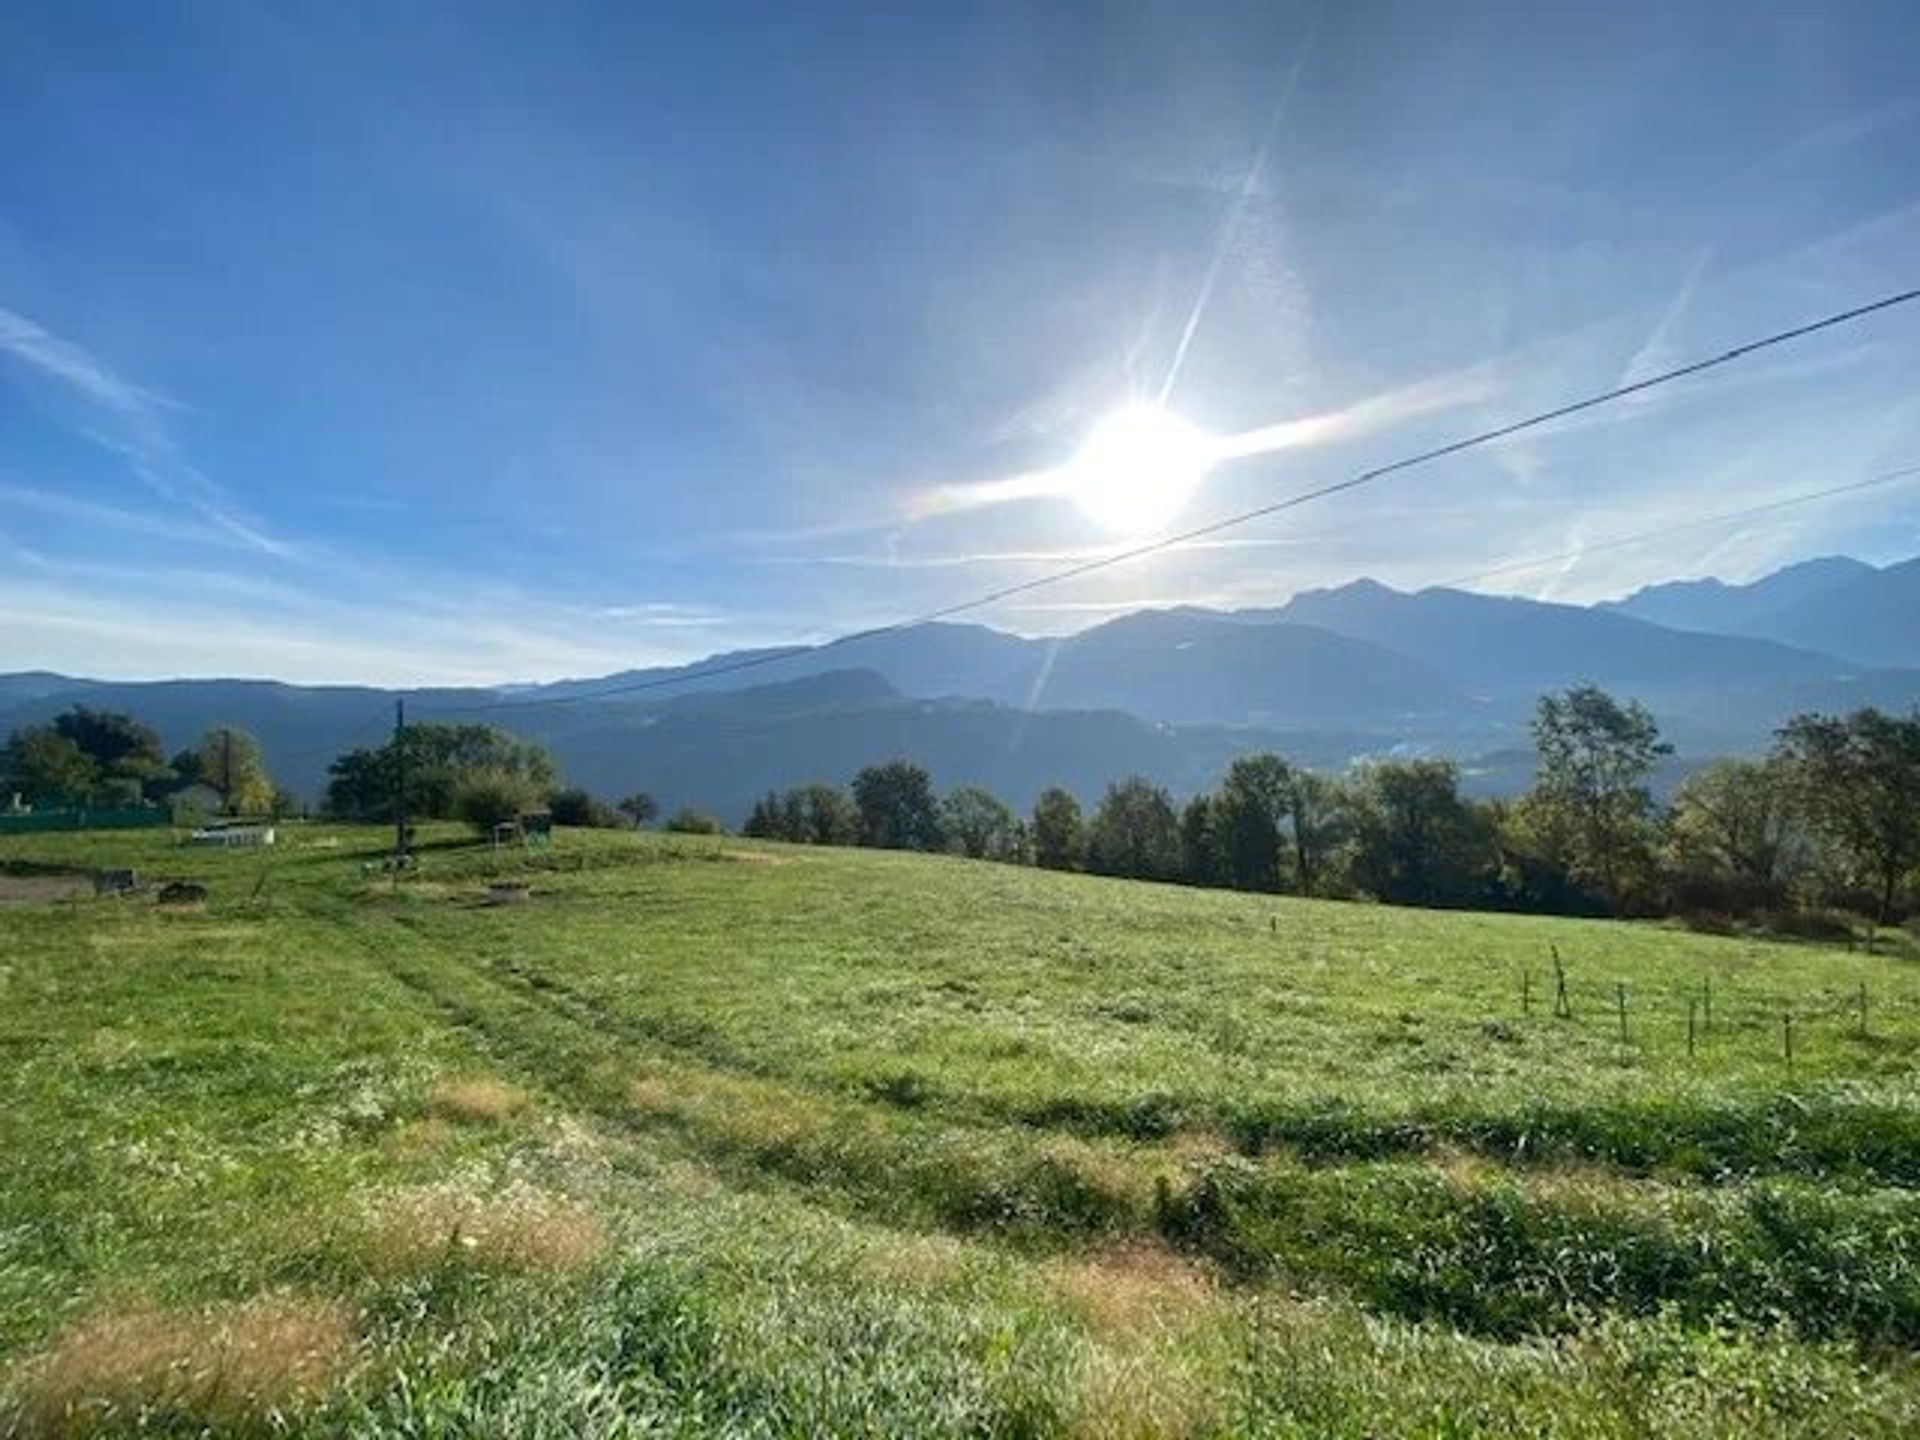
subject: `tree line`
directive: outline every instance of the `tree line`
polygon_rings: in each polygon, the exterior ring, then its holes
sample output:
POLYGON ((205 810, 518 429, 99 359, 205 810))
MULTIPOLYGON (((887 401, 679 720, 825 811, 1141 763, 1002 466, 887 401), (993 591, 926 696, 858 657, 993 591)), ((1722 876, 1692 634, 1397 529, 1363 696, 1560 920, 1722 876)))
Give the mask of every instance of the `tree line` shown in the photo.
MULTIPOLYGON (((866 766, 846 788, 821 781, 765 794, 742 826, 746 835, 798 843, 948 852, 978 859, 1252 891, 1376 899, 1417 906, 1788 921, 1839 908, 1891 922, 1920 899, 1920 711, 1904 717, 1869 708, 1841 716, 1806 713, 1786 722, 1765 758, 1719 760, 1687 776, 1664 807, 1656 804, 1648 782, 1670 749, 1645 708, 1583 685, 1540 698, 1531 727, 1538 763, 1532 788, 1514 800, 1476 800, 1462 793, 1460 767, 1444 758, 1380 759, 1332 776, 1265 752, 1235 759, 1216 788, 1177 804, 1165 788, 1137 775, 1114 782, 1089 814, 1065 788, 1046 789, 1026 816, 975 784, 938 795, 925 768, 902 759, 866 766)), ((563 784, 545 748, 489 725, 409 724, 395 741, 343 753, 330 764, 323 811, 338 820, 392 823, 401 794, 412 819, 460 819, 482 829, 540 807, 562 825, 650 824, 659 807, 643 792, 613 804, 563 784)), ((194 782, 213 786, 228 814, 298 813, 299 799, 273 785, 257 742, 243 730, 217 725, 197 745, 166 758, 156 731, 128 716, 76 705, 50 722, 13 731, 0 758, 6 789, 37 805, 155 802, 194 782)), ((718 819, 688 808, 667 819, 668 829, 714 834, 718 819)))
POLYGON ((221 810, 229 814, 277 815, 299 812, 300 798, 273 783, 257 740, 245 730, 221 724, 208 729, 197 744, 166 757, 157 731, 127 714, 74 705, 47 723, 14 729, 0 755, 0 799, 35 807, 92 808, 163 803, 188 786, 206 785, 219 793, 221 810))
POLYGON ((743 833, 792 842, 938 851, 1064 870, 1263 892, 1374 899, 1395 904, 1600 915, 1681 915, 1706 923, 1766 917, 1785 925, 1827 910, 1853 910, 1886 924, 1920 902, 1920 710, 1905 718, 1868 708, 1843 716, 1803 714, 1785 723, 1763 759, 1721 759, 1687 776, 1664 807, 1655 803, 1649 780, 1670 749, 1645 707, 1581 685, 1540 699, 1531 727, 1538 762, 1533 785, 1515 800, 1476 800, 1462 793, 1459 765, 1444 758, 1381 759, 1336 777, 1265 752, 1236 758, 1216 788, 1177 804, 1168 790, 1139 775, 1115 781, 1089 814, 1065 788, 1048 788, 1025 817, 976 785, 937 795, 924 768, 898 760, 864 768, 848 789, 820 782, 768 794, 754 805, 743 833))

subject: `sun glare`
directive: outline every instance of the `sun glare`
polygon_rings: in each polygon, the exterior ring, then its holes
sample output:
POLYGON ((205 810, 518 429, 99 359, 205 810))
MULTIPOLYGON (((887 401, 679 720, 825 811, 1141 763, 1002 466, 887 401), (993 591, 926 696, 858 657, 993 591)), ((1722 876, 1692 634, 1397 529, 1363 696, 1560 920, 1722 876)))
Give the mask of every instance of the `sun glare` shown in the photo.
POLYGON ((1174 415, 1151 405, 1134 405, 1109 414, 1096 425, 1068 469, 1068 492, 1085 515, 1113 533, 1143 535, 1157 531, 1173 518, 1189 500, 1217 455, 1214 445, 1203 431, 1174 415))

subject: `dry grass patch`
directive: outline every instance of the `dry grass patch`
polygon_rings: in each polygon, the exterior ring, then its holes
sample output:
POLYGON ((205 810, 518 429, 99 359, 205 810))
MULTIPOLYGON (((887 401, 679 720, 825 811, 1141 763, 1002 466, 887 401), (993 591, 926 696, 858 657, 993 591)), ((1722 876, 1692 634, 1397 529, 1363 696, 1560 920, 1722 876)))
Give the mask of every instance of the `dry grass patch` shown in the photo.
POLYGON ((525 1187, 485 1196, 450 1188, 423 1188, 390 1195, 372 1209, 362 1238, 365 1257, 377 1270, 406 1272, 455 1262, 516 1271, 568 1271, 585 1267, 602 1255, 609 1241, 604 1223, 590 1209, 570 1200, 525 1187))
POLYGON ((742 863, 781 866, 793 863, 792 857, 755 850, 741 850, 727 849, 720 852, 722 859, 742 863))
POLYGON ((529 1097, 516 1087, 491 1077, 470 1077, 438 1082, 429 1093, 428 1106, 432 1112, 453 1120, 467 1123, 496 1124, 508 1120, 527 1106, 529 1097))
POLYGON ((1149 1167, 1142 1165, 1140 1152, 1121 1149, 1068 1135, 1055 1135, 1043 1140, 1038 1152, 1044 1160, 1070 1173, 1090 1190, 1104 1197, 1118 1208, 1144 1214, 1150 1206, 1153 1196, 1153 1176, 1149 1167))
POLYGON ((630 1083, 627 1093, 629 1107, 648 1118, 690 1125, 737 1149, 760 1155, 799 1149, 827 1135, 846 1136, 871 1123, 870 1119, 852 1110, 840 1110, 813 1095, 772 1084, 709 1071, 691 1070, 647 1075, 630 1083))
POLYGON ((1096 1334, 1110 1341, 1152 1339, 1186 1332, 1215 1315, 1223 1302, 1216 1287, 1206 1274, 1165 1247, 1143 1243, 1113 1247, 1088 1256, 1059 1261, 1049 1267, 1049 1280, 1096 1334))
POLYGON ((1238 1155, 1239 1151, 1229 1137, 1220 1130, 1202 1127, 1194 1127, 1179 1130, 1167 1140, 1162 1148, 1162 1155, 1166 1161, 1183 1170, 1207 1165, 1238 1155))
POLYGON ((1540 1167, 1510 1167, 1483 1155, 1448 1147, 1433 1151, 1430 1162, 1451 1188, 1463 1196, 1471 1196, 1500 1186, 1515 1186, 1533 1199, 1558 1205, 1643 1211, 1657 1207, 1665 1187, 1654 1181, 1622 1173, 1603 1165, 1577 1161, 1563 1161, 1540 1167))
POLYGON ((964 1273, 969 1255, 967 1247, 954 1237, 940 1234, 901 1234, 875 1243, 861 1253, 857 1268, 861 1274, 885 1286, 929 1290, 949 1285, 964 1273))
POLYGON ((104 1066, 110 1066, 128 1058, 139 1049, 138 1040, 125 1032, 109 1026, 92 1031, 87 1040, 84 1053, 89 1061, 104 1066))
POLYGON ((628 1101, 630 1106, 644 1116, 651 1118, 670 1118, 679 1114, 682 1106, 678 1093, 672 1083, 663 1077, 649 1076, 633 1081, 628 1088, 628 1101))
POLYGON ((1440 1146, 1431 1153, 1429 1162, 1450 1187, 1461 1194, 1473 1194, 1511 1175, 1506 1167, 1476 1152, 1451 1146, 1440 1146))
POLYGON ((340 1382, 353 1365, 358 1338, 351 1313, 338 1302, 275 1293, 217 1309, 188 1312, 146 1307, 98 1313, 73 1325, 24 1370, 12 1435, 55 1437, 80 1435, 124 1425, 143 1416, 222 1428, 306 1405, 340 1382))
POLYGON ((424 1118, 406 1121, 396 1126, 387 1136, 384 1147, 391 1156, 404 1162, 415 1162, 432 1158, 444 1151, 453 1138, 453 1127, 443 1118, 433 1115, 424 1118))
POLYGON ((1071 1434, 1089 1440, 1177 1440, 1214 1432, 1218 1418, 1203 1327, 1223 1314, 1225 1302, 1208 1275, 1163 1246, 1132 1243, 1048 1266, 1052 1286, 1082 1318, 1092 1335, 1082 1370, 1071 1434))
POLYGON ((1082 1371, 1069 1433, 1076 1440, 1186 1440, 1217 1431, 1217 1406, 1202 1377, 1174 1356, 1131 1348, 1113 1349, 1096 1346, 1089 1351, 1082 1371))
POLYGON ((700 1199, 716 1199, 728 1193, 728 1189, 721 1177, 708 1166, 694 1161, 676 1159, 667 1163, 660 1171, 660 1183, 675 1194, 700 1199))

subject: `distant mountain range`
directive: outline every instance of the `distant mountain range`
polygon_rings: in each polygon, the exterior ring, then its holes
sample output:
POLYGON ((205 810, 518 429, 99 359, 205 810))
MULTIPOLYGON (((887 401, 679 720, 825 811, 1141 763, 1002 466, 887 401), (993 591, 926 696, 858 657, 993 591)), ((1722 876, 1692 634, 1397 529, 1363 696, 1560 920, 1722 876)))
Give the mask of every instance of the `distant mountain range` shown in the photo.
MULTIPOLYGON (((1235 753, 1269 747, 1328 768, 1368 755, 1441 751, 1461 759, 1477 789, 1513 790, 1528 778, 1527 718, 1542 691, 1588 680, 1649 705, 1686 759, 1761 748, 1784 717, 1802 709, 1905 708, 1920 699, 1920 559, 1882 569, 1837 557, 1794 566, 1744 586, 1694 580, 1646 588, 1621 601, 1588 608, 1434 588, 1407 594, 1369 580, 1301 594, 1280 608, 1226 612, 1186 609, 1133 612, 1065 638, 1029 639, 978 625, 928 624, 829 647, 727 653, 690 665, 542 685, 405 692, 410 718, 488 720, 549 744, 571 780, 608 796, 648 788, 666 805, 694 804, 736 821, 763 790, 814 779, 847 780, 862 764, 900 754, 925 762, 941 786, 977 782, 1024 806, 1047 784, 1064 783, 1090 801, 1110 779, 1138 771, 1185 793, 1211 784, 1235 753)), ((169 748, 185 745, 215 722, 253 730, 280 779, 316 796, 335 752, 381 741, 395 691, 240 680, 105 682, 28 672, 0 676, 0 734, 80 702, 130 711, 158 728, 169 748)))
POLYGON ((1819 649, 1868 665, 1898 667, 1920 666, 1920 557, 1879 569, 1847 557, 1826 557, 1791 566, 1745 585, 1729 585, 1714 579, 1673 582, 1647 587, 1604 608, 1674 628, 1761 637, 1787 644, 1819 649))

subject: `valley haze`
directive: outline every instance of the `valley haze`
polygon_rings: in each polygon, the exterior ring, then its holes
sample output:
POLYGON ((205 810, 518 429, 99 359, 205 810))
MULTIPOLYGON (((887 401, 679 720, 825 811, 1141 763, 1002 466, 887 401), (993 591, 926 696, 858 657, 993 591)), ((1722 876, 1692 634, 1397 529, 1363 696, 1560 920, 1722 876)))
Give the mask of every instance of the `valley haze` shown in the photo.
POLYGON ((548 745, 570 782, 607 796, 644 788, 670 807, 699 806, 735 824, 764 792, 814 780, 843 781, 866 763, 899 755, 925 764, 942 787, 978 783, 1024 809, 1043 788, 1059 783, 1090 804, 1115 777, 1140 773, 1182 795, 1211 786, 1234 756, 1269 749, 1332 771, 1369 756, 1439 754, 1459 760, 1467 788, 1481 794, 1517 793, 1533 773, 1527 726, 1540 693, 1588 681, 1647 705, 1676 746, 1662 786, 1713 755, 1761 752, 1789 714, 1872 705, 1901 711, 1920 697, 1920 558, 1880 568, 1837 556, 1794 565, 1742 586, 1711 580, 1652 585, 1617 601, 1581 606, 1439 588, 1406 593, 1370 580, 1298 594, 1283 606, 1225 612, 1192 607, 1129 613, 1062 637, 1028 638, 979 624, 929 623, 833 646, 722 653, 685 665, 545 683, 467 689, 289 685, 265 680, 106 681, 33 672, 0 676, 0 730, 45 720, 75 702, 136 713, 176 746, 223 722, 253 731, 282 782, 316 801, 335 752, 381 739, 382 715, 404 694, 411 720, 488 721, 548 745))

